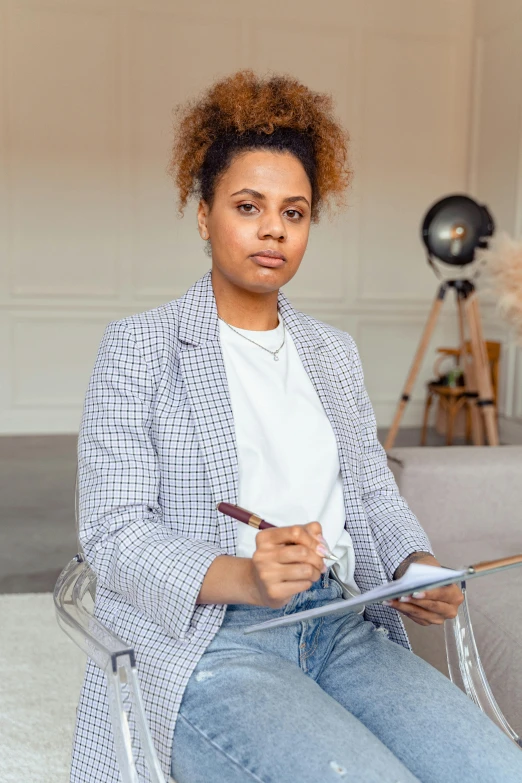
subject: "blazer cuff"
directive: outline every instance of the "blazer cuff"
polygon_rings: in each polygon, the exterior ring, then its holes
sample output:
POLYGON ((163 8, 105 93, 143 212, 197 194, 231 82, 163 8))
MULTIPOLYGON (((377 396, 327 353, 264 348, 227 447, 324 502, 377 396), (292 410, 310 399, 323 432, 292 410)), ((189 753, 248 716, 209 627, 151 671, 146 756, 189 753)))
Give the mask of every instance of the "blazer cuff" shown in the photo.
POLYGON ((199 619, 205 624, 203 606, 196 603, 203 581, 210 566, 217 556, 228 554, 217 546, 202 540, 186 538, 180 548, 180 539, 177 540, 177 555, 175 564, 168 576, 165 593, 170 599, 167 615, 171 633, 178 639, 187 639, 197 631, 199 619))
POLYGON ((381 553, 381 558, 385 567, 387 575, 389 581, 393 581, 395 571, 406 558, 413 553, 419 551, 427 552, 435 557, 428 538, 421 537, 417 538, 411 537, 407 537, 401 541, 400 545, 394 544, 392 552, 388 551, 384 556, 381 553))

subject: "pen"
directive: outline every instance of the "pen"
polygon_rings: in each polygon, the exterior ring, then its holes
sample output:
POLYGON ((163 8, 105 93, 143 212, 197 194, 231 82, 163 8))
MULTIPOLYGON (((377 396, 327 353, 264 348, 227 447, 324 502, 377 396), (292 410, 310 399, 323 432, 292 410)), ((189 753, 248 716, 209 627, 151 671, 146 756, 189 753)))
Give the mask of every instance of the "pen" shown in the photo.
MULTIPOLYGON (((277 526, 264 520, 256 514, 236 505, 225 502, 221 502, 216 505, 217 510, 239 521, 247 524, 255 528, 260 530, 268 528, 278 527, 277 526)), ((332 554, 328 547, 324 546, 328 553, 323 557, 338 562, 339 558, 332 554)))

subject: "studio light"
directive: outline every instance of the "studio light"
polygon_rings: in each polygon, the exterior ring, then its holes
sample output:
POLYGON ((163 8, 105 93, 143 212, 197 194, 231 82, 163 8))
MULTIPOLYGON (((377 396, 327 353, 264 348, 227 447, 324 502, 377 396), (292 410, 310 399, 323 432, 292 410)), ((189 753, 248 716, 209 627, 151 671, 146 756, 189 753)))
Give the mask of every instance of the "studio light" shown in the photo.
POLYGON ((464 393, 471 408, 473 427, 473 442, 477 445, 482 445, 484 432, 489 445, 498 445, 498 433, 491 378, 474 283, 463 270, 474 262, 477 248, 487 248, 487 238, 494 234, 494 221, 487 207, 465 195, 455 194, 439 200, 430 207, 422 222, 421 234, 427 253, 427 260, 438 276, 442 277, 433 259, 453 268, 452 277, 446 276, 439 288, 401 397, 392 425, 385 443, 385 450, 392 448, 402 417, 435 327, 447 291, 451 288, 455 290, 459 319, 460 345, 460 358, 467 363, 465 374, 466 387, 464 393), (468 334, 471 345, 470 361, 465 347, 468 334))
POLYGON ((427 212, 422 223, 421 235, 427 250, 428 261, 432 264, 433 257, 449 265, 462 267, 472 263, 475 258, 475 252, 477 248, 487 248, 486 238, 492 236, 494 231, 494 221, 487 207, 478 203, 466 195, 452 195, 434 203, 427 212))

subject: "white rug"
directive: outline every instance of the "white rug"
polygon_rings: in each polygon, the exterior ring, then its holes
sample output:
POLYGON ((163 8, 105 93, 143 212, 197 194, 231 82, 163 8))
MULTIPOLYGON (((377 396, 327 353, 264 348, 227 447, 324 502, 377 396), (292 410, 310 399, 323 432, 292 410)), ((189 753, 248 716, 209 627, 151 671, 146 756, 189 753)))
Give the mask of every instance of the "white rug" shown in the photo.
POLYGON ((0 595, 0 782, 5 783, 68 783, 71 748, 76 708, 85 665, 85 656, 60 629, 57 623, 51 594, 25 594, 21 595, 0 595))

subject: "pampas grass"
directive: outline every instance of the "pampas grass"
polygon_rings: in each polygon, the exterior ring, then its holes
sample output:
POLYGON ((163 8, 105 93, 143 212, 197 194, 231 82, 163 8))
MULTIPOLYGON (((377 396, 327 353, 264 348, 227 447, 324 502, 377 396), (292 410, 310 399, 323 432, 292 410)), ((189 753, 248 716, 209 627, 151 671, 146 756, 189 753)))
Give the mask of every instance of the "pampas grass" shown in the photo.
POLYGON ((480 251, 480 260, 484 265, 486 289, 496 297, 498 309, 500 313, 514 329, 518 339, 522 345, 522 242, 514 240, 506 232, 490 239, 488 249, 480 251))

